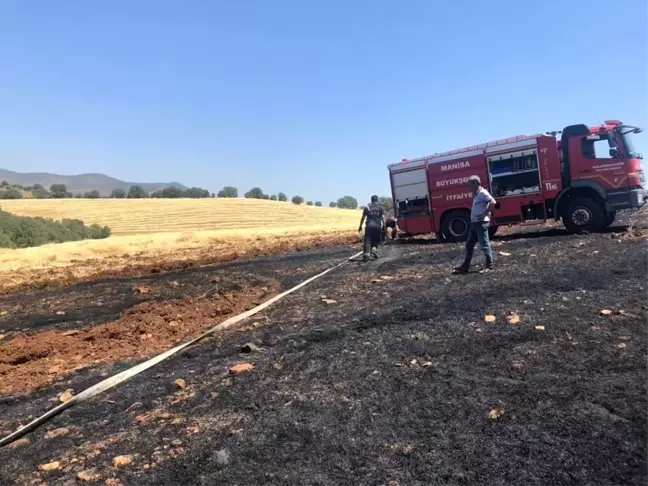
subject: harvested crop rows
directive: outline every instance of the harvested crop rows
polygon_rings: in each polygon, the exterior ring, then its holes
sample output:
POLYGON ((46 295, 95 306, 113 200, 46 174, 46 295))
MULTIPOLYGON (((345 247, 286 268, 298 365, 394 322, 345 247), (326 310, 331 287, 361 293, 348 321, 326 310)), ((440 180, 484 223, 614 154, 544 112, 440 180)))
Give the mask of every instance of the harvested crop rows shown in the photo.
POLYGON ((55 219, 74 218, 82 220, 87 224, 109 225, 114 235, 125 235, 167 232, 190 232, 208 230, 255 229, 259 232, 266 228, 315 228, 344 230, 356 227, 360 217, 357 211, 299 205, 289 203, 250 199, 90 199, 39 200, 3 200, 2 208, 15 214, 46 217, 55 219))

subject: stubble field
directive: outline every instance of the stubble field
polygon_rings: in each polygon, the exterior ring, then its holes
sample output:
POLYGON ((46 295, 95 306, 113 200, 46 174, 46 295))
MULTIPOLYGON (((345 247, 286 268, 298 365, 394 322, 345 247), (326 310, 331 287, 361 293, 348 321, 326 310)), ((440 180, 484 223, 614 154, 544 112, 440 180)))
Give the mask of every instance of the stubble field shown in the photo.
POLYGON ((56 219, 71 218, 81 219, 87 224, 109 225, 113 236, 103 240, 88 240, 16 250, 0 250, 0 292, 30 287, 38 287, 83 281, 115 275, 135 275, 271 254, 288 251, 300 251, 332 245, 358 242, 357 226, 360 218, 359 211, 312 207, 272 201, 243 199, 99 199, 35 200, 3 200, 2 209, 19 215, 38 216, 56 219))

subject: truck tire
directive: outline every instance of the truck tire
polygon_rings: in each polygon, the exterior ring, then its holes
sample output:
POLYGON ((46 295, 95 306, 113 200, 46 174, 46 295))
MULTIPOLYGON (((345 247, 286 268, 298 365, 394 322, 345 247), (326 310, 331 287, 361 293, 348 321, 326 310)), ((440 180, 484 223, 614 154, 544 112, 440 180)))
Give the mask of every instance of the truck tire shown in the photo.
POLYGON ((600 205, 595 201, 589 198, 576 198, 568 203, 563 214, 563 224, 570 233, 578 233, 583 231, 594 232, 603 228, 606 220, 606 217, 600 205))
POLYGON ((496 233, 498 229, 498 226, 496 225, 492 225, 488 227, 489 238, 492 238, 496 233))
POLYGON ((603 228, 607 228, 613 224, 616 218, 616 211, 612 211, 607 214, 603 227, 603 228))
POLYGON ((465 241, 468 236, 470 228, 470 215, 469 211, 463 210, 453 210, 444 217, 442 225, 442 233, 445 240, 451 242, 465 241))

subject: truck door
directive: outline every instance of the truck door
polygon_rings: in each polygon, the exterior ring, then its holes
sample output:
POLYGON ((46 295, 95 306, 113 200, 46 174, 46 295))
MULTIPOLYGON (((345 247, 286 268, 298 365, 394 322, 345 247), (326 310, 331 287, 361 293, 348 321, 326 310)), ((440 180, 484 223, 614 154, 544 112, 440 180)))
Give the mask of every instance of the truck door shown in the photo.
POLYGON ((618 150, 618 143, 614 131, 597 134, 590 134, 572 138, 570 146, 571 152, 576 160, 571 169, 572 179, 590 180, 598 184, 606 191, 627 187, 628 181, 626 176, 625 163, 622 158, 615 158, 611 149, 618 150))
POLYGON ((399 227, 402 232, 413 235, 418 234, 424 234, 432 232, 432 224, 428 188, 427 172, 425 162, 412 166, 405 164, 401 167, 394 167, 391 171, 392 184, 396 215, 399 227))

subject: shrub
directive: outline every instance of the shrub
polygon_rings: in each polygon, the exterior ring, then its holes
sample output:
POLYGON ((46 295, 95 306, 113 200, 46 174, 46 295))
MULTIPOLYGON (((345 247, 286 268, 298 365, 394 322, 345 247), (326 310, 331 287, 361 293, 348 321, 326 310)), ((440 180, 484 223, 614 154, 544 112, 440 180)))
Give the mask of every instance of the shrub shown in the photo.
POLYGON ((300 196, 297 195, 292 198, 292 202, 295 204, 303 204, 304 202, 304 198, 300 196))
POLYGON ((19 190, 13 187, 9 187, 5 189, 0 189, 0 199, 22 199, 23 197, 23 193, 19 190))
POLYGON ((234 187, 230 186, 225 186, 222 190, 218 192, 217 197, 222 198, 237 198, 238 196, 238 189, 234 187))
POLYGON ((334 208, 338 207, 337 206, 337 203, 335 201, 331 201, 329 204, 329 207, 334 208))
POLYGON ((148 195, 141 186, 137 185, 129 186, 129 190, 127 196, 129 198, 144 198, 148 197, 148 195))
POLYGON ((110 197, 113 198, 126 198, 126 192, 125 190, 120 188, 117 188, 113 190, 110 197))
POLYGON ((309 206, 313 206, 313 202, 312 201, 308 201, 306 204, 309 206))
POLYGON ((349 196, 345 196, 337 200, 337 207, 345 209, 356 209, 358 208, 358 204, 357 200, 353 197, 349 196))
POLYGON ((76 241, 86 239, 101 239, 110 236, 110 227, 94 224, 88 227, 79 219, 64 219, 58 222, 48 218, 37 217, 19 216, 0 210, 0 247, 7 248, 21 248, 32 247, 50 243, 60 243, 68 241, 76 241))
POLYGON ((315 206, 320 207, 322 207, 322 203, 320 201, 316 201, 315 204, 315 206))
POLYGON ((83 196, 85 198, 92 198, 92 199, 96 198, 100 198, 100 192, 97 190, 87 191, 83 196))
POLYGON ((279 192, 277 198, 278 196, 278 201, 285 202, 288 200, 287 196, 283 192, 279 192))
POLYGON ((270 200, 273 201, 277 201, 278 199, 277 195, 272 195, 271 197, 270 195, 270 200))
POLYGON ((261 199, 267 199, 268 197, 263 193, 262 189, 258 187, 254 187, 244 194, 245 199, 246 198, 261 199))

